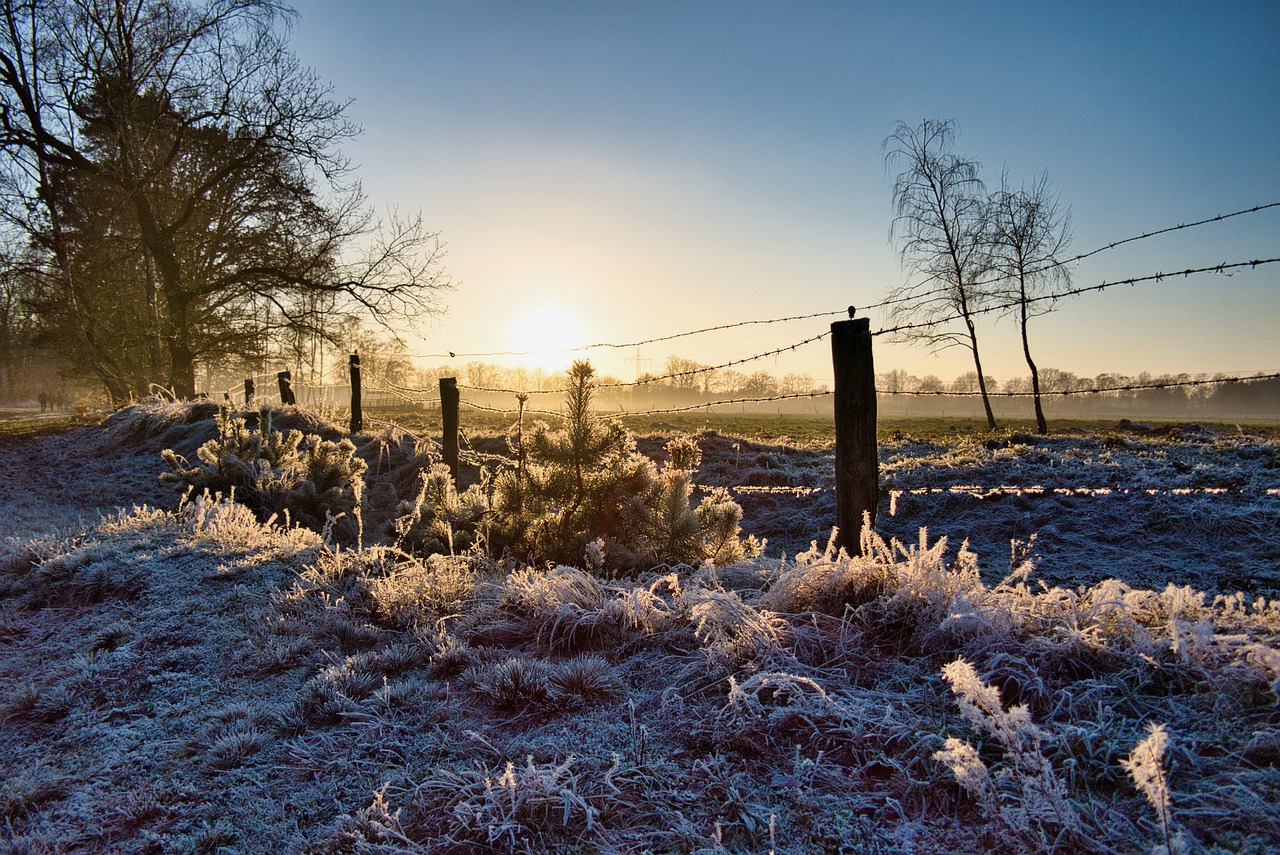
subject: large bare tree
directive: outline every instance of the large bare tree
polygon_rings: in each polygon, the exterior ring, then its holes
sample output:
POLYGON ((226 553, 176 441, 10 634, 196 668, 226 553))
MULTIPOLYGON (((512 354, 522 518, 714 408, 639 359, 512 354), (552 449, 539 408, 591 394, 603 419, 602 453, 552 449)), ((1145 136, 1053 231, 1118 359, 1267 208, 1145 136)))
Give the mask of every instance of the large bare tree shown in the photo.
POLYGON ((899 338, 923 343, 934 350, 959 345, 971 352, 989 427, 996 428, 980 358, 975 316, 990 300, 983 283, 991 264, 987 243, 987 196, 976 161, 955 155, 951 150, 955 135, 955 121, 926 119, 917 127, 898 121, 882 146, 887 168, 898 170, 893 187, 894 216, 889 234, 908 273, 908 283, 891 291, 889 316, 893 325, 916 325, 901 331, 899 338), (962 321, 963 331, 955 330, 952 320, 962 321))
POLYGON ((193 394, 196 362, 219 358, 263 330, 263 319, 246 317, 256 307, 270 306, 275 324, 316 329, 326 326, 314 311, 358 315, 389 326, 434 312, 439 290, 449 285, 441 268, 442 246, 417 217, 380 222, 370 211, 342 153, 342 145, 358 133, 329 87, 290 53, 285 36, 294 12, 273 0, 0 0, 0 148, 4 155, 6 215, 46 250, 58 275, 61 300, 81 356, 117 401, 129 393, 129 385, 112 364, 108 337, 100 335, 102 291, 120 284, 104 282, 88 255, 134 247, 134 262, 123 269, 137 305, 144 307, 152 345, 167 374, 159 380, 184 397, 193 394), (86 222, 108 197, 114 214, 110 229, 99 234, 83 231, 86 222), (305 299, 318 291, 332 300, 305 299))
POLYGON ((1024 357, 1029 368, 1038 433, 1047 434, 1047 425, 1041 401, 1040 376, 1029 347, 1028 322, 1030 317, 1049 311, 1051 307, 1044 302, 1032 302, 1058 288, 1066 288, 1070 282, 1070 273, 1063 262, 1071 241, 1071 219, 1069 210, 1062 207, 1058 195, 1050 186, 1046 172, 1029 184, 1015 191, 1010 188, 1007 174, 1002 175, 1001 189, 991 197, 990 242, 995 273, 1002 278, 996 285, 995 298, 1009 307, 1018 320, 1024 357))

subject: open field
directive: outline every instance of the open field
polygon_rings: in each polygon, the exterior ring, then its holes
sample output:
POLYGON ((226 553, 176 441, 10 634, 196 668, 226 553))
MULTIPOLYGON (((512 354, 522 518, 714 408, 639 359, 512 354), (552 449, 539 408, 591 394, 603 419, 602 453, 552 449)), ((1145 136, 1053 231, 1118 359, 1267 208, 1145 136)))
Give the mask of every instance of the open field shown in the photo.
MULTIPOLYGON (((831 415, 771 414, 740 414, 729 412, 697 412, 638 416, 621 415, 618 420, 637 435, 683 433, 692 435, 706 431, 762 442, 775 442, 796 446, 818 445, 829 446, 834 443, 834 423, 831 415)), ((877 433, 882 441, 902 432, 924 441, 949 441, 963 437, 990 436, 984 419, 965 417, 940 417, 880 416, 877 433)), ((388 421, 438 437, 441 426, 439 412, 414 409, 376 409, 366 413, 377 424, 388 421)), ((501 432, 513 423, 513 416, 464 409, 461 416, 462 430, 488 434, 501 432)), ((1077 435, 1083 432, 1105 433, 1116 430, 1117 419, 1050 419, 1050 435, 1077 435)), ((1280 424, 1269 422, 1198 422, 1203 426, 1218 432, 1244 431, 1266 437, 1280 437, 1280 424)), ((1032 434, 1036 431, 1034 419, 1001 419, 998 435, 1015 433, 1032 434)), ((1143 422, 1154 429, 1173 427, 1188 422, 1151 420, 1143 422)), ((544 417, 526 416, 529 421, 544 417)))
MULTIPOLYGON (((204 500, 179 508, 176 490, 158 481, 163 447, 189 455, 213 433, 208 408, 158 404, 73 430, 9 437, 0 446, 0 677, 9 690, 0 704, 0 851, 456 853, 1150 852, 1270 853, 1280 848, 1280 446, 1274 433, 1233 426, 1064 426, 1051 437, 960 431, 941 423, 881 424, 884 500, 861 559, 823 552, 833 512, 830 442, 819 419, 766 417, 713 423, 701 414, 634 425, 640 450, 660 460, 665 439, 677 431, 697 434, 703 453, 697 483, 733 487, 748 531, 770 539, 765 556, 726 568, 663 567, 633 575, 522 567, 498 555, 410 556, 373 544, 431 454, 430 443, 372 423, 356 447, 368 464, 365 548, 331 548, 309 530, 261 524, 243 506, 204 500)), ((503 453, 505 420, 488 425, 463 414, 467 448, 488 455, 503 453)), ((300 412, 280 421, 338 437, 341 429, 300 412)))

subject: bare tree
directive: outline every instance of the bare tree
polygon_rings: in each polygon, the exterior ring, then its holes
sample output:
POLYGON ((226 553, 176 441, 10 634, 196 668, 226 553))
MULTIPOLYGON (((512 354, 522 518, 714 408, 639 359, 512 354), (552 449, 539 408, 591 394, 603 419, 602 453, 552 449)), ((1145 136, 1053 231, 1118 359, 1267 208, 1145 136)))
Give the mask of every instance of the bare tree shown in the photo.
POLYGON ((34 296, 33 275, 30 259, 23 246, 7 233, 0 236, 0 398, 14 399, 17 395, 22 367, 31 355, 35 322, 31 304, 34 296))
POLYGON ((899 333, 899 338, 921 342, 934 350, 961 345, 971 351, 989 427, 996 428, 980 358, 974 316, 990 299, 982 280, 991 267, 986 238, 988 213, 985 187, 978 174, 978 162, 952 154, 955 121, 926 119, 916 128, 899 121, 882 146, 887 168, 899 168, 893 187, 894 216, 890 231, 911 282, 891 292, 890 320, 895 325, 915 324, 899 333), (951 320, 962 320, 964 331, 958 332, 950 326, 951 320))
POLYGON ((1052 190, 1045 172, 1029 186, 1015 191, 1010 189, 1007 174, 1002 175, 1001 188, 991 199, 990 243, 994 270, 1001 278, 995 292, 996 299, 1010 306, 1018 320, 1024 357, 1029 369, 1038 433, 1047 435, 1047 424, 1042 405, 1039 373, 1030 351, 1028 333, 1028 318, 1051 310, 1051 305, 1045 302, 1031 303, 1032 299, 1070 285, 1070 273, 1062 262, 1072 239, 1070 211, 1061 207, 1057 193, 1052 190))
POLYGON ((119 283, 104 283, 91 252, 134 250, 128 267, 109 266, 138 296, 168 377, 160 377, 182 397, 194 393, 194 366, 263 333, 264 323, 248 315, 269 306, 267 326, 324 329, 316 310, 362 316, 387 326, 435 311, 438 291, 449 284, 440 269, 442 246, 417 218, 381 223, 369 210, 340 147, 358 133, 327 86, 293 57, 284 37, 293 10, 272 0, 0 0, 0 148, 6 180, 5 215, 47 250, 60 277, 61 297, 82 355, 117 401, 129 392, 111 361, 110 336, 100 334, 102 291, 119 283), (112 222, 89 242, 82 225, 112 197, 112 222), (328 302, 300 299, 313 291, 333 296, 328 302))

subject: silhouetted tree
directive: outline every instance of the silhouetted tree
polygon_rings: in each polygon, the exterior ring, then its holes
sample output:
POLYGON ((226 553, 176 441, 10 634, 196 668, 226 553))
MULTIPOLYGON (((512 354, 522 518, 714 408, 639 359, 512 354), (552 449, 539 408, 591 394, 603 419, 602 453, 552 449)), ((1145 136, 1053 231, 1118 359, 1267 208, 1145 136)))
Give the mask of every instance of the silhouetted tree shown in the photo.
POLYGON ((59 276, 59 295, 80 354, 117 401, 128 394, 128 385, 110 356, 111 337, 101 332, 100 291, 118 286, 96 275, 108 265, 87 256, 100 249, 115 258, 132 243, 132 259, 113 273, 130 287, 132 307, 141 307, 156 345, 164 351, 165 381, 180 397, 193 394, 195 362, 248 337, 286 326, 320 326, 316 311, 362 316, 386 325, 434 311, 437 291, 448 284, 440 269, 441 245, 417 218, 380 223, 369 211, 340 148, 359 131, 345 116, 343 103, 289 52, 283 32, 294 12, 273 0, 39 0, 21 3, 6 0, 0 4, 0 139, 7 197, 4 214, 47 251, 59 276), (105 196, 113 196, 110 229, 97 233, 82 231, 105 196), (244 322, 249 308, 270 310, 264 321, 244 322), (331 295, 331 302, 301 299, 309 292, 331 295))
POLYGON ((1002 174, 1001 189, 991 198, 990 235, 992 261, 995 272, 1002 278, 995 290, 996 299, 1008 304, 1018 320, 1024 357, 1029 369, 1038 433, 1047 435, 1047 425, 1042 406, 1039 374, 1031 354, 1028 337, 1028 320, 1032 316, 1049 311, 1051 307, 1047 302, 1030 303, 1031 299, 1043 296, 1054 288, 1066 288, 1070 282, 1070 273, 1062 262, 1071 240, 1070 211, 1061 207, 1058 196, 1050 187, 1046 173, 1038 177, 1030 186, 1014 191, 1009 186, 1007 174, 1002 174))
POLYGON ((977 311, 989 300, 982 281, 990 269, 987 236, 988 211, 985 188, 978 174, 979 163, 952 154, 955 122, 926 119, 916 128, 899 121, 883 145, 886 167, 900 167, 893 186, 894 218, 889 232, 912 281, 889 294, 891 323, 920 323, 925 325, 901 332, 900 338, 922 342, 934 350, 960 344, 972 353, 989 428, 997 427, 985 385, 974 318, 977 311), (964 331, 957 334, 948 324, 953 317, 963 321, 964 331))
POLYGON ((30 258, 19 242, 7 235, 0 239, 0 395, 11 399, 17 396, 19 374, 31 351, 36 325, 31 305, 34 285, 30 258))

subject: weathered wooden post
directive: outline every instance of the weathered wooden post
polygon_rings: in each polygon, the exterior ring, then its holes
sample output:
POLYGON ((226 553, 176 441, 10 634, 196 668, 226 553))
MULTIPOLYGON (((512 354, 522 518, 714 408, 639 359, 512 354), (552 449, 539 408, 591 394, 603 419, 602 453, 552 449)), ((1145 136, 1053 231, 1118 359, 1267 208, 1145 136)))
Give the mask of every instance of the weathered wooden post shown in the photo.
POLYGON ((442 378, 439 381, 442 418, 442 437, 443 457, 456 483, 458 476, 459 446, 459 412, 460 394, 456 378, 442 378))
POLYGON ((351 396, 351 410, 350 433, 360 433, 363 429, 363 421, 361 401, 361 372, 359 355, 357 351, 350 355, 349 361, 351 396))
POLYGON ((244 379, 245 406, 248 407, 253 405, 255 390, 254 378, 249 377, 244 379))
POLYGON ((282 406, 287 405, 295 405, 296 402, 295 397, 291 384, 291 373, 288 369, 277 373, 277 378, 282 406))
POLYGON ((836 543, 850 554, 859 554, 863 513, 868 513, 874 527, 879 496, 877 436, 877 405, 869 318, 853 318, 852 306, 849 320, 834 322, 831 327, 834 374, 836 521, 839 530, 836 543))

